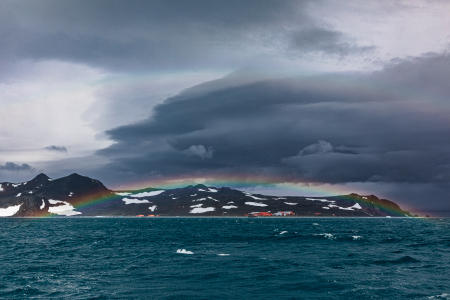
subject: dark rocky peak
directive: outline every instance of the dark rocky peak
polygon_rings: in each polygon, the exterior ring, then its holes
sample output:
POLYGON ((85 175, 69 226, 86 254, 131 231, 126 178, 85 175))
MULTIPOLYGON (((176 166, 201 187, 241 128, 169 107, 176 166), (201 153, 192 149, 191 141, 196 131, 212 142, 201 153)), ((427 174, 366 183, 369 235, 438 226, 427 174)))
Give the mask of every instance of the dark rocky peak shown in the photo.
POLYGON ((218 188, 211 186, 207 186, 203 184, 197 184, 195 185, 189 185, 187 186, 174 189, 173 188, 174 191, 191 193, 202 192, 211 192, 211 190, 216 191, 218 191, 222 188, 218 188))
POLYGON ((51 178, 49 177, 45 174, 43 173, 38 174, 35 178, 34 178, 30 181, 45 181, 43 180, 47 181, 51 178))
POLYGON ((197 189, 202 189, 206 190, 209 188, 205 185, 201 184, 196 184, 198 185, 192 186, 197 189))
POLYGON ((98 193, 105 193, 110 192, 100 181, 84 176, 74 173, 68 176, 53 180, 48 186, 48 190, 50 194, 55 195, 70 195, 77 196, 98 193))
POLYGON ((50 178, 45 174, 43 173, 41 173, 35 177, 31 180, 26 183, 26 187, 28 188, 32 188, 46 185, 47 184, 50 182, 50 178))
POLYGON ((84 185, 87 186, 96 186, 104 188, 106 191, 106 187, 99 181, 95 179, 89 178, 90 177, 80 175, 76 173, 71 174, 71 175, 54 180, 54 184, 59 184, 63 183, 64 184, 68 184, 72 186, 84 185))
MULTIPOLYGON (((191 191, 196 190, 199 188, 202 188, 202 185, 189 185, 182 187, 174 188, 174 190, 178 190, 182 191, 183 190, 187 190, 191 191)), ((207 187, 203 187, 206 189, 207 189, 207 187)))
POLYGON ((81 174, 75 173, 73 173, 65 177, 60 178, 62 179, 63 178, 67 178, 71 180, 77 180, 90 179, 89 177, 80 175, 81 174))
POLYGON ((220 187, 221 190, 228 191, 237 191, 242 192, 239 190, 233 189, 229 187, 225 187, 227 186, 224 187, 220 187))

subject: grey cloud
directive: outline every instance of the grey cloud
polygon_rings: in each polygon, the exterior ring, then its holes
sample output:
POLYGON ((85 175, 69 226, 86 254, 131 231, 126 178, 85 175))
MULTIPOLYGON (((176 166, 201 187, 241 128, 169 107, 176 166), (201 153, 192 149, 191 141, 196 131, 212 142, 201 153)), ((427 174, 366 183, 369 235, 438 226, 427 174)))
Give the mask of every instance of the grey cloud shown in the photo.
POLYGON ((413 151, 405 151, 383 152, 371 151, 370 153, 360 154, 354 154, 329 152, 313 155, 302 156, 298 155, 282 159, 282 162, 293 168, 306 179, 323 181, 328 182, 354 182, 435 182, 440 181, 437 176, 441 161, 428 158, 426 153, 413 151))
POLYGON ((50 151, 60 152, 67 153, 68 151, 66 147, 62 146, 51 145, 46 147, 43 149, 50 151))
POLYGON ((2 1, 0 13, 0 31, 3 41, 0 51, 5 63, 20 59, 59 59, 80 62, 115 70, 153 71, 201 68, 211 69, 237 67, 250 64, 257 64, 273 55, 284 57, 293 45, 305 52, 317 51, 342 54, 362 48, 351 45, 342 33, 324 29, 307 12, 307 5, 312 1, 277 1, 273 0, 227 1, 209 1, 205 0, 187 1, 105 1, 101 0, 85 2, 45 0, 35 1, 2 1))
POLYGON ((329 54, 334 54, 342 56, 354 53, 360 53, 369 52, 375 50, 375 46, 360 46, 348 40, 344 34, 340 32, 323 28, 318 27, 314 28, 306 28, 302 30, 291 33, 291 47, 294 49, 305 52, 321 52, 329 54))
POLYGON ((434 53, 427 53, 420 57, 413 57, 402 60, 398 59, 392 61, 391 64, 386 66, 384 71, 380 71, 373 74, 373 78, 377 81, 382 82, 383 86, 393 94, 400 94, 404 93, 406 89, 417 98, 430 98, 434 101, 448 102, 450 92, 450 87, 447 82, 447 76, 449 75, 450 65, 449 52, 442 55, 438 55, 434 53))
POLYGON ((33 169, 30 165, 25 163, 19 164, 12 162, 7 162, 2 165, 0 165, 0 170, 5 171, 32 171, 33 169))
MULTIPOLYGON (((398 83, 395 90, 390 88, 391 83, 389 79, 395 77, 395 70, 407 66, 414 72, 414 64, 407 61, 372 74, 338 74, 312 77, 266 80, 229 85, 230 78, 203 84, 169 99, 155 108, 151 118, 138 123, 110 130, 108 134, 117 143, 98 153, 111 160, 110 169, 140 176, 200 175, 241 172, 247 174, 261 174, 265 173, 289 180, 301 179, 334 183, 357 182, 444 182, 448 176, 450 157, 450 142, 442 137, 450 135, 447 116, 450 109, 448 104, 435 97, 425 98, 410 92, 412 88, 444 92, 445 88, 439 85, 440 78, 423 81, 411 79, 406 83, 398 83), (205 144, 214 149, 213 159, 202 159, 185 153, 193 145, 205 145, 196 152, 207 153, 205 144)), ((420 69, 429 61, 432 65, 438 55, 421 58, 415 66, 420 69)), ((439 58, 446 62, 449 58, 444 56, 439 58)))
POLYGON ((202 159, 211 159, 213 156, 213 151, 212 147, 206 147, 203 145, 192 145, 187 149, 184 151, 189 155, 197 156, 198 157, 202 159))
POLYGON ((301 156, 307 155, 314 154, 326 153, 333 152, 333 145, 326 141, 320 140, 316 143, 312 144, 305 147, 300 151, 298 155, 301 156))

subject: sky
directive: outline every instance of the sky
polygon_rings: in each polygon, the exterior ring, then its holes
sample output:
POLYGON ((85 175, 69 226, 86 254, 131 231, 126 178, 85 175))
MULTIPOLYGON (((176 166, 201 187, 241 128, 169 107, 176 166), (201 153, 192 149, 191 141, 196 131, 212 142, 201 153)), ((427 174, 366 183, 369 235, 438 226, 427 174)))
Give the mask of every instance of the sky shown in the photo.
POLYGON ((414 211, 441 214, 450 211, 450 53, 450 2, 438 0, 376 1, 343 1, 329 0, 307 1, 249 0, 137 1, 1 0, 0 8, 0 181, 23 181, 43 171, 54 178, 76 172, 99 179, 112 188, 137 187, 155 182, 174 181, 213 182, 218 179, 233 179, 245 189, 261 193, 315 195, 355 191, 389 198, 414 211))

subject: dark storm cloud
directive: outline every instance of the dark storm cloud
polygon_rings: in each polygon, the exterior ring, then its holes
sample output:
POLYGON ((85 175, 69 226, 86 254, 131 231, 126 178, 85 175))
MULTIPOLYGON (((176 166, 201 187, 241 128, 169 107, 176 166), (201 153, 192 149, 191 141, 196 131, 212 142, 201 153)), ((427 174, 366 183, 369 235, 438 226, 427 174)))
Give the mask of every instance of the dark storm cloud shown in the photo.
POLYGON ((25 163, 21 164, 19 164, 12 162, 6 162, 5 164, 1 165, 0 166, 0 170, 3 171, 32 171, 33 169, 30 165, 25 163))
POLYGON ((63 146, 61 146, 51 145, 46 147, 43 149, 50 151, 60 152, 67 153, 67 148, 63 146))
POLYGON ((294 47, 302 52, 328 52, 340 54, 363 49, 353 45, 342 33, 321 28, 306 12, 309 1, 278 1, 274 0, 224 1, 197 0, 193 1, 106 1, 102 0, 88 1, 62 1, 52 0, 30 1, 3 1, 0 5, 0 33, 2 40, 0 51, 5 65, 12 60, 25 58, 40 59, 60 59, 80 62, 116 70, 152 70, 194 68, 226 68, 259 62, 262 56, 270 55, 275 51, 278 56, 294 47))
POLYGON ((114 129, 108 133, 116 143, 99 153, 112 161, 110 168, 139 176, 203 175, 234 172, 277 175, 289 180, 302 179, 334 183, 353 182, 399 182, 432 183, 447 182, 450 178, 450 142, 447 138, 450 134, 448 102, 442 101, 448 87, 441 85, 441 76, 450 76, 450 69, 445 73, 442 65, 448 64, 449 56, 430 55, 413 61, 404 61, 372 74, 340 74, 312 77, 266 80, 239 85, 229 84, 232 78, 226 78, 192 88, 156 107, 152 117, 139 123, 114 129), (426 68, 437 68, 437 72, 426 71, 427 78, 422 80, 419 73, 426 68), (408 74, 401 79, 397 79, 397 70, 408 68, 408 74), (414 92, 430 90, 430 97, 423 97, 423 93, 414 92))

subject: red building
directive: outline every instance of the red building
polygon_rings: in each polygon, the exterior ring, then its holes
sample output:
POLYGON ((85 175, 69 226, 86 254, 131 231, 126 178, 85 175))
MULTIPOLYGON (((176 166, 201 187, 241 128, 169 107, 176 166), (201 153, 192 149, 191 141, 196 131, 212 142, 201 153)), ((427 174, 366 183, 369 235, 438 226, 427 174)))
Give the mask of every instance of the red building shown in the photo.
POLYGON ((262 217, 273 216, 273 214, 269 212, 253 212, 248 214, 251 216, 260 216, 262 217))

